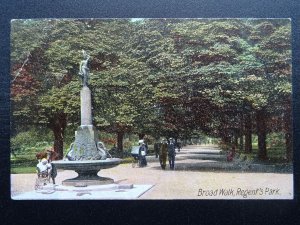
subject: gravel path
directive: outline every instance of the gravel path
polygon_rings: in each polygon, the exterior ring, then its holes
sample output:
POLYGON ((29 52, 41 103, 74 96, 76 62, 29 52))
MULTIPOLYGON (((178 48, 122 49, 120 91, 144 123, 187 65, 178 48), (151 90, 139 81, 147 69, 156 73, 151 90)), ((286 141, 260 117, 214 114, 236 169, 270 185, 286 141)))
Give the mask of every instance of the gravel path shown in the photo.
MULTIPOLYGON (((187 146, 176 155, 175 170, 169 170, 169 168, 162 170, 159 165, 158 159, 152 156, 147 157, 148 161, 148 166, 143 168, 133 168, 131 164, 122 164, 114 168, 103 170, 99 172, 99 176, 109 177, 114 179, 116 183, 123 184, 150 184, 154 185, 151 189, 141 196, 140 199, 293 199, 293 177, 292 173, 262 172, 258 170, 245 170, 236 163, 229 163, 225 161, 225 156, 220 154, 220 150, 214 146, 187 146)), ((36 174, 19 174, 17 175, 11 174, 11 187, 12 195, 33 190, 36 174)), ((58 171, 57 184, 68 178, 76 177, 78 175, 73 171, 58 171)))

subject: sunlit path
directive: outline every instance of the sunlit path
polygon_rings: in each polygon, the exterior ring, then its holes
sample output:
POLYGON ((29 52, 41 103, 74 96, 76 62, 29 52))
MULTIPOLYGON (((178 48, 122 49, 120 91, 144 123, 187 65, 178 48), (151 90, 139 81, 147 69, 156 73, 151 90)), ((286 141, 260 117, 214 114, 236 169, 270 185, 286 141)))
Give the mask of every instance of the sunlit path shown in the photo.
MULTIPOLYGON (((233 168, 234 163, 227 163, 224 157, 216 146, 187 146, 177 153, 175 164, 175 170, 170 170, 168 166, 165 171, 161 169, 157 158, 154 156, 148 156, 148 166, 143 168, 132 168, 131 164, 122 164, 114 168, 100 171, 101 176, 107 176, 113 178, 118 184, 155 185, 151 189, 142 195, 139 199, 271 199, 289 199, 293 198, 293 175, 289 173, 273 173, 242 171, 238 168, 233 168), (217 194, 212 196, 199 193, 199 190, 207 190, 214 191, 218 190, 217 194), (226 195, 223 193, 218 193, 223 190, 233 190, 236 195, 226 195), (241 196, 243 190, 253 191, 248 195, 241 196), (260 190, 264 190, 261 196, 259 193, 253 194, 254 190, 260 190), (277 190, 277 193, 265 192, 269 190, 277 190)), ((35 178, 35 174, 21 174, 19 175, 12 175, 12 195, 33 190, 35 178)), ((59 171, 57 178, 57 183, 61 183, 64 179, 69 178, 76 177, 75 171, 59 171)))

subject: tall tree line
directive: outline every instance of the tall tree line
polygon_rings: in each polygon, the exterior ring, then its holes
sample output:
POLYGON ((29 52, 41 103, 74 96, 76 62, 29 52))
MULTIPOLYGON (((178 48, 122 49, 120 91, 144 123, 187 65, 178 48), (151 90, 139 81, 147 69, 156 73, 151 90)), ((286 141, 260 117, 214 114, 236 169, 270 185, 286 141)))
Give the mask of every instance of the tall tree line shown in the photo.
POLYGON ((91 74, 90 85, 93 95, 93 113, 94 123, 99 129, 116 133, 118 138, 118 146, 122 152, 122 141, 125 133, 135 133, 141 137, 147 133, 155 137, 164 136, 172 136, 176 138, 186 137, 194 131, 200 131, 210 136, 221 138, 224 143, 234 145, 239 144, 245 152, 252 152, 252 134, 258 135, 259 158, 267 159, 266 137, 269 132, 285 132, 287 159, 292 160, 291 105, 291 34, 290 21, 281 19, 271 20, 231 19, 226 20, 172 19, 147 19, 135 21, 128 19, 73 19, 71 20, 12 20, 11 45, 11 75, 12 125, 16 133, 32 124, 48 127, 53 131, 55 151, 62 157, 65 128, 69 124, 78 125, 80 104, 79 100, 80 82, 77 74, 82 48, 91 55, 90 66, 91 74))

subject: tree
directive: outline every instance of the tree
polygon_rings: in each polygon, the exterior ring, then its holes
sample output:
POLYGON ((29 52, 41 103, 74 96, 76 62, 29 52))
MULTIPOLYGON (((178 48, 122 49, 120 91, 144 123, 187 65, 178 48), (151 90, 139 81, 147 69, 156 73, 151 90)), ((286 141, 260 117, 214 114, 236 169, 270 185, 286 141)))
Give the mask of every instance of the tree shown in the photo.
MULTIPOLYGON (((30 125, 35 124, 44 125, 52 129, 55 137, 54 144, 54 149, 60 159, 63 157, 63 149, 64 131, 68 121, 68 115, 77 116, 79 110, 75 110, 79 105, 77 100, 72 100, 74 92, 79 91, 78 86, 73 89, 77 85, 64 86, 69 84, 71 80, 71 67, 67 64, 56 67, 53 59, 49 53, 53 52, 51 47, 57 38, 62 38, 61 34, 64 27, 60 25, 65 21, 59 22, 55 20, 17 20, 12 22, 12 60, 13 64, 12 69, 13 78, 12 83, 12 92, 16 92, 13 96, 13 108, 14 122, 20 121, 24 124, 30 125), (22 77, 25 77, 31 81, 28 85, 34 88, 38 83, 38 89, 25 95, 20 94, 22 91, 16 89, 16 85, 20 82, 22 77), (28 56, 21 68, 16 71, 14 69, 23 59, 16 53, 29 51, 28 56), (32 37, 32 33, 36 34, 35 39, 30 38, 26 40, 26 37, 32 37), (26 104, 30 101, 30 105, 26 104)), ((62 51, 56 52, 57 55, 66 53, 62 51)), ((21 87, 26 89, 26 86, 21 87)))
MULTIPOLYGON (((291 124, 290 107, 282 108, 283 102, 290 102, 291 94, 291 39, 290 41, 291 29, 288 20, 277 22, 279 21, 270 22, 260 21, 254 25, 253 33, 255 34, 253 51, 255 58, 261 65, 261 72, 252 77, 256 80, 259 84, 255 90, 252 101, 256 116, 256 122, 258 138, 259 154, 260 159, 267 159, 266 140, 266 134, 274 129, 274 125, 270 127, 266 126, 268 119, 280 116, 284 114, 289 115, 286 119, 285 124, 291 124)), ((287 158, 290 158, 289 154, 292 144, 289 139, 291 135, 291 127, 286 126, 287 140, 287 158)))
POLYGON ((124 134, 128 132, 143 135, 183 137, 194 131, 221 138, 226 145, 237 145, 237 139, 245 137, 244 150, 251 153, 252 143, 251 137, 255 132, 258 136, 260 159, 266 158, 266 137, 269 132, 282 130, 286 132, 287 158, 291 155, 291 121, 290 99, 291 94, 290 71, 290 29, 288 20, 221 20, 147 19, 136 22, 127 19, 117 20, 76 19, 72 20, 34 20, 16 21, 12 23, 12 85, 14 117, 15 122, 28 118, 28 123, 43 124, 54 131, 56 151, 62 153, 62 145, 65 127, 68 123, 77 124, 78 118, 80 80, 77 75, 82 49, 86 50, 91 57, 89 66, 91 71, 90 86, 92 90, 94 122, 100 129, 117 134, 119 150, 123 149, 122 143, 124 134), (32 31, 37 34, 35 39, 27 38, 32 31), (33 111, 37 116, 33 118, 29 116, 33 111), (271 121, 277 121, 278 125, 272 125, 271 121))

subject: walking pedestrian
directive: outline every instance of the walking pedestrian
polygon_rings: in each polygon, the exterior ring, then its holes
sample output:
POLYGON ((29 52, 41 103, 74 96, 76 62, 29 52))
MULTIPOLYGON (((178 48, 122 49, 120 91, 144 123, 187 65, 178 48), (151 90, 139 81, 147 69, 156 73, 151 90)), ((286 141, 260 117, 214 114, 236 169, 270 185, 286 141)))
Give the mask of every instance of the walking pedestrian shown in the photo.
POLYGON ((176 144, 176 146, 178 150, 179 153, 181 149, 181 142, 177 141, 176 144))
POLYGON ((162 169, 165 169, 166 167, 166 163, 167 157, 168 147, 167 140, 165 139, 163 139, 161 145, 160 144, 159 154, 159 158, 160 164, 162 169))
POLYGON ((52 180, 53 184, 55 184, 55 179, 57 175, 57 170, 54 164, 53 164, 50 162, 54 161, 52 160, 57 158, 58 154, 55 152, 53 147, 50 147, 46 149, 47 153, 47 158, 48 162, 50 165, 51 166, 50 171, 50 176, 52 180))
POLYGON ((143 140, 140 140, 139 143, 140 147, 139 148, 139 167, 142 167, 147 166, 146 156, 147 152, 147 148, 146 145, 143 140))
POLYGON ((171 138, 169 139, 168 150, 168 156, 170 168, 172 170, 174 170, 175 162, 176 151, 175 150, 175 144, 173 138, 171 138))
POLYGON ((159 154, 160 147, 160 143, 159 142, 155 142, 157 143, 154 143, 154 147, 155 157, 158 158, 159 154))

